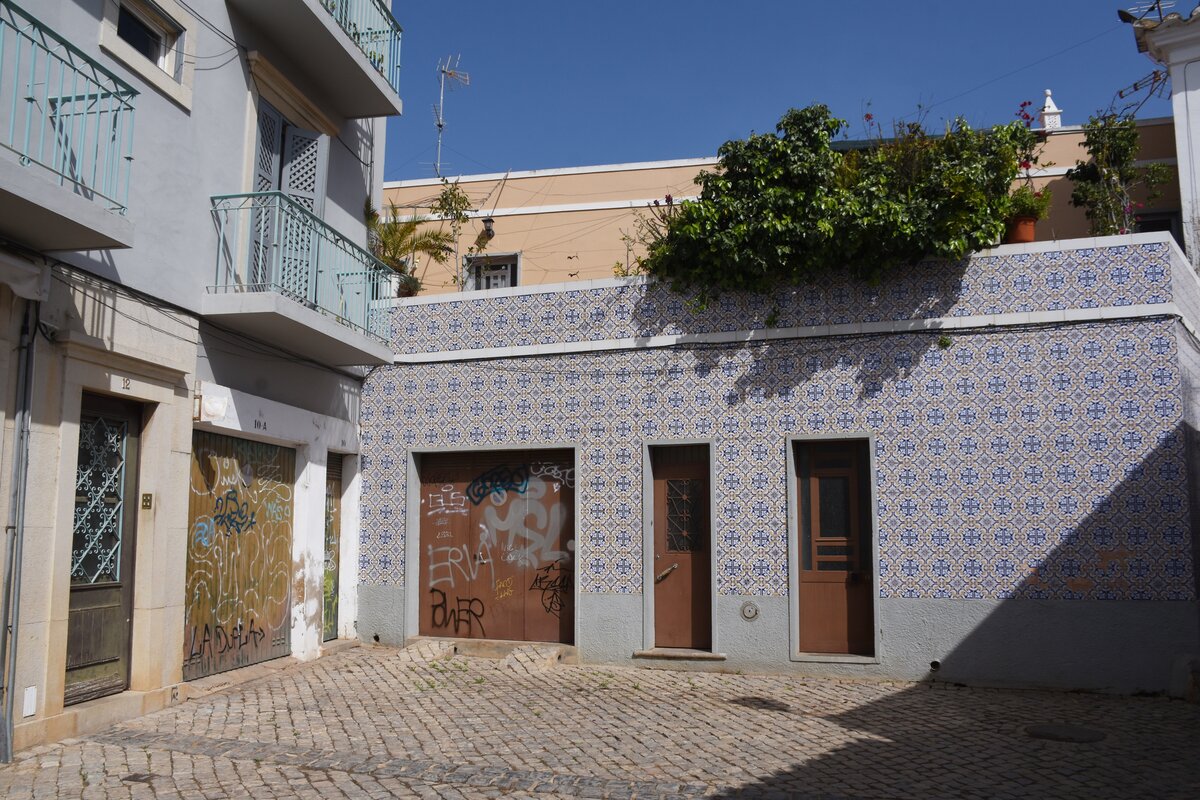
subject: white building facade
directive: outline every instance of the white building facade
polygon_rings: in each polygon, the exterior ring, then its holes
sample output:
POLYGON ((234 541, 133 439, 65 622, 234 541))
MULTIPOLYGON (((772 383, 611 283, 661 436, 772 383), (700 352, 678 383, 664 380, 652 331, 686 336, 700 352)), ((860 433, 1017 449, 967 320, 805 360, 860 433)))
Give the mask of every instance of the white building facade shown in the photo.
POLYGON ((3 610, 13 634, 3 641, 4 753, 80 733, 181 700, 188 680, 284 655, 312 658, 332 639, 354 635, 359 391, 366 369, 393 359, 377 306, 390 285, 386 269, 368 253, 364 205, 379 202, 386 117, 398 114, 399 26, 382 0, 193 0, 59 0, 26 6, 0 0, 0 419, 0 513, 5 515, 3 610))

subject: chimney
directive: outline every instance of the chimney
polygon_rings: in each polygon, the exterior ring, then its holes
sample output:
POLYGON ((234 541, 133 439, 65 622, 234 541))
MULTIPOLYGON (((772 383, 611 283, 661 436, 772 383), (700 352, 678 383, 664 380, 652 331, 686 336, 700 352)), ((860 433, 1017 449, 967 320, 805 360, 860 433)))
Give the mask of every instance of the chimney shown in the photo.
POLYGON ((1045 89, 1045 95, 1046 99, 1039 115, 1042 129, 1048 131, 1061 128, 1062 124, 1061 117, 1062 111, 1057 107, 1052 98, 1050 89, 1045 89))

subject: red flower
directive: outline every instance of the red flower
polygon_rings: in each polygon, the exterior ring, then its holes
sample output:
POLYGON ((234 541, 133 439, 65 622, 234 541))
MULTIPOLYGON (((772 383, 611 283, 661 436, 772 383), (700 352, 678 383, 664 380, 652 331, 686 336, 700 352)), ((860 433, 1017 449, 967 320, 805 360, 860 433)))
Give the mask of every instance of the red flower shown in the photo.
POLYGON ((1029 169, 1033 166, 1030 160, 1024 160, 1019 163, 1020 168, 1025 169, 1029 169))
POLYGON ((866 113, 864 116, 864 120, 869 123, 873 121, 873 115, 870 113, 866 113))

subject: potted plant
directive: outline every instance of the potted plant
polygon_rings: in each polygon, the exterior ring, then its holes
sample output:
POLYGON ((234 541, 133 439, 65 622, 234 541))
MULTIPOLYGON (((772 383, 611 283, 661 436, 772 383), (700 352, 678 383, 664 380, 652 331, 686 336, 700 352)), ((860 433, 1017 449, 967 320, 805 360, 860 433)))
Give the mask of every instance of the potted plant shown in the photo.
POLYGON ((1027 243, 1035 241, 1035 227, 1037 221, 1047 216, 1051 200, 1051 191, 1047 188, 1035 190, 1030 182, 1024 182, 1009 195, 1009 210, 1007 218, 1007 232, 1004 243, 1027 243))
POLYGON ((422 282, 415 272, 417 255, 423 255, 440 264, 445 264, 453 250, 453 239, 449 233, 422 227, 422 221, 415 216, 409 219, 401 219, 400 211, 394 204, 390 205, 386 219, 382 219, 368 199, 364 209, 367 224, 369 249, 374 256, 393 270, 397 277, 397 296, 402 297, 414 296, 421 290, 422 282))

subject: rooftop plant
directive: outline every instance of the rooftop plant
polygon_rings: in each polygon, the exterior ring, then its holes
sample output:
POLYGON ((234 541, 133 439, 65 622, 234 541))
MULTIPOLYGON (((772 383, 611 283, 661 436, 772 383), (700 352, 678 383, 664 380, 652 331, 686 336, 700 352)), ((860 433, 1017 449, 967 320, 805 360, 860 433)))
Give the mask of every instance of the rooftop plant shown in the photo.
POLYGON ((1037 219, 1044 219, 1047 215, 1052 197, 1050 188, 1036 189, 1029 182, 1023 182, 1010 194, 1009 218, 1013 219, 1025 217, 1037 219))
POLYGON ((1102 112, 1092 116, 1084 127, 1084 147, 1090 157, 1088 161, 1078 161, 1076 166, 1067 172, 1067 178, 1074 184, 1071 199, 1073 206, 1084 208, 1093 235, 1107 235, 1128 233, 1134 229, 1138 210, 1143 203, 1132 199, 1136 193, 1142 192, 1147 202, 1159 197, 1159 187, 1171 178, 1171 169, 1163 163, 1138 166, 1138 132, 1135 119, 1129 114, 1102 112))
MULTIPOLYGON (((898 125, 892 137, 877 136, 864 144, 840 148, 834 142, 846 125, 821 104, 787 111, 772 133, 726 142, 719 150, 719 169, 699 175, 701 191, 697 201, 675 204, 664 218, 662 235, 646 244, 645 269, 680 289, 694 289, 701 303, 727 290, 767 291, 777 286, 808 282, 826 270, 846 271, 873 280, 893 269, 929 257, 956 259, 999 240, 1010 208, 1009 187, 1018 175, 1020 155, 1030 150, 1034 134, 1019 121, 978 132, 961 119, 949 123, 943 135, 930 135, 919 122, 898 125)), ((873 133, 882 133, 868 114, 873 133)))
POLYGON ((402 219, 398 208, 393 203, 389 206, 387 218, 383 220, 368 199, 365 213, 368 230, 368 241, 372 254, 399 275, 398 296, 411 296, 417 294, 422 286, 421 279, 415 274, 416 256, 423 255, 440 264, 445 264, 453 251, 454 239, 450 233, 441 230, 423 227, 419 218, 402 219))

